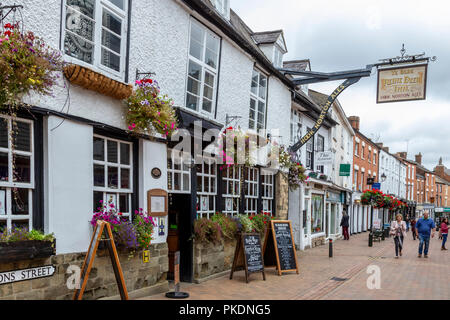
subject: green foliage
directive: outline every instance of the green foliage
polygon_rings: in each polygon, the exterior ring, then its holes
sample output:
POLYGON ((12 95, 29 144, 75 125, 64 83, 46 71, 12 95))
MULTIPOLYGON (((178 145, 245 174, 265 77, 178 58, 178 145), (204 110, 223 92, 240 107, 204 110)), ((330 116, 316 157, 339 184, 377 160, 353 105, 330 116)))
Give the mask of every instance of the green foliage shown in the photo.
POLYGON ((221 213, 217 213, 211 217, 211 221, 216 222, 218 223, 222 231, 223 237, 227 239, 235 239, 237 230, 237 225, 235 221, 226 215, 221 213))
POLYGON ((29 241, 49 241, 53 242, 55 239, 54 234, 47 234, 47 235, 40 231, 36 230, 28 231, 28 228, 19 228, 15 227, 9 232, 6 230, 0 232, 0 242, 6 242, 29 241))
POLYGON ((238 219, 242 227, 241 230, 242 233, 252 233, 254 230, 254 226, 249 216, 247 215, 240 214, 239 216, 238 214, 238 219))
POLYGON ((255 232, 262 234, 264 233, 266 228, 270 222, 274 218, 268 213, 263 213, 252 216, 249 217, 252 223, 254 231, 255 232))
POLYGON ((202 218, 195 221, 194 226, 194 239, 199 242, 210 243, 218 244, 222 242, 223 238, 222 230, 218 222, 214 222, 211 220, 206 218, 202 218))

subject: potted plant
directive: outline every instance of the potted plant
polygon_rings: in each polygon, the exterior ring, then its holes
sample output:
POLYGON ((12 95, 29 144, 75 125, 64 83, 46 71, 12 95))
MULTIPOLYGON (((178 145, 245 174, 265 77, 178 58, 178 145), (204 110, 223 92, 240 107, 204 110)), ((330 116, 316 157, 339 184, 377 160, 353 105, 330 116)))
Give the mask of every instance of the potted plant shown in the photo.
POLYGON ((12 228, 12 231, 5 230, 0 233, 0 263, 14 262, 16 261, 47 258, 55 254, 56 241, 53 234, 46 235, 40 231, 34 230, 28 231, 28 228, 12 228))

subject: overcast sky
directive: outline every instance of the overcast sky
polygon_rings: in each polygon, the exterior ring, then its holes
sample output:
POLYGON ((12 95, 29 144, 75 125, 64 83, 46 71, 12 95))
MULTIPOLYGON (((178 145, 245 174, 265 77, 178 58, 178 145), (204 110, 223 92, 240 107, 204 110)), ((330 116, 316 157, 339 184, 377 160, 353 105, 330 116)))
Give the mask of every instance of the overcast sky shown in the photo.
MULTIPOLYGON (((399 56, 402 44, 405 44, 406 54, 417 54, 425 52, 427 56, 437 56, 437 61, 429 64, 428 76, 427 99, 419 101, 381 104, 376 104, 376 92, 377 76, 374 68, 370 78, 365 78, 342 93, 339 98, 347 116, 356 115, 361 118, 361 131, 370 138, 377 138, 390 148, 391 153, 408 150, 408 158, 414 160, 414 154, 423 153, 423 164, 432 171, 442 156, 444 163, 450 169, 450 4, 446 1, 434 0, 426 1, 420 0, 401 1, 383 0, 372 1, 350 0, 317 0, 313 1, 299 0, 231 0, 231 6, 254 32, 284 29, 288 50, 285 60, 310 58, 313 71, 332 72, 364 68, 368 64, 377 63, 379 59, 399 56)), ((311 85, 310 88, 329 94, 338 86, 338 81, 325 84, 311 85)))

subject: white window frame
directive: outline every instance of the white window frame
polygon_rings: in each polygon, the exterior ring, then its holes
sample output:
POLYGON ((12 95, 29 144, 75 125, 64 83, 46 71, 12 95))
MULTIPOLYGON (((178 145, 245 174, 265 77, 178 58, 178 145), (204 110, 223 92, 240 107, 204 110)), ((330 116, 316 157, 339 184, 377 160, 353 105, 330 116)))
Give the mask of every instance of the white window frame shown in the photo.
POLYGON ((221 42, 221 38, 216 34, 199 22, 192 18, 191 17, 189 28, 188 60, 186 74, 185 106, 186 109, 196 112, 210 118, 214 116, 216 108, 218 80, 218 76, 220 64, 221 42), (203 44, 202 42, 203 48, 202 57, 204 60, 207 48, 206 43, 208 35, 218 39, 219 44, 218 47, 216 67, 215 69, 202 60, 200 60, 190 54, 191 42, 193 41, 191 32, 193 23, 204 31, 203 44), (188 92, 188 86, 189 72, 190 61, 201 66, 201 80, 194 79, 199 82, 200 87, 198 96, 194 93, 188 92), (206 71, 214 76, 213 97, 211 104, 211 112, 206 111, 203 109, 204 89, 206 71), (199 100, 199 103, 196 110, 189 108, 187 104, 188 100, 188 93, 193 96, 197 96, 199 100))
MULTIPOLYGON (((314 154, 314 140, 313 142, 314 137, 312 137, 306 144, 306 169, 313 170, 314 154), (308 158, 310 155, 310 165, 308 165, 308 158)), ((308 132, 312 129, 308 128, 307 127, 307 132, 308 132)))
POLYGON ((200 165, 201 171, 197 170, 197 180, 200 176, 202 182, 200 186, 202 188, 198 190, 199 184, 197 186, 198 205, 197 214, 197 218, 209 218, 216 213, 216 208, 217 186, 217 172, 218 168, 216 163, 214 159, 204 158, 203 164, 197 164, 198 168, 200 165), (207 209, 205 210, 202 209, 202 202, 203 198, 207 198, 207 209), (208 186, 208 191, 206 191, 205 182, 207 182, 208 186), (213 207, 211 210, 211 205, 210 201, 213 201, 213 207), (204 167, 208 167, 208 172, 207 174, 204 167), (212 172, 211 168, 214 168, 214 173, 210 173, 212 172))
POLYGON ((35 164, 34 157, 35 159, 34 136, 34 123, 32 120, 20 118, 14 119, 18 122, 22 122, 30 124, 30 152, 16 150, 14 147, 14 153, 11 145, 12 141, 10 140, 13 117, 5 115, 0 115, 0 118, 8 121, 8 148, 0 148, 0 152, 4 153, 8 153, 8 181, 0 181, 0 189, 4 189, 5 193, 4 205, 6 205, 5 214, 0 216, 0 222, 6 222, 7 230, 11 231, 13 225, 13 221, 19 221, 28 220, 28 230, 32 230, 33 222, 33 193, 35 186, 35 182, 34 178, 35 174, 35 164), (30 157, 30 183, 14 182, 13 179, 12 160, 14 154, 24 156, 30 157), (13 188, 21 189, 28 189, 28 205, 29 211, 27 215, 12 215, 13 193, 13 188))
MULTIPOLYGON (((64 0, 62 11, 62 27, 61 47, 64 54, 65 61, 79 65, 88 68, 106 75, 115 80, 123 82, 125 77, 126 64, 127 48, 128 22, 128 0, 124 0, 124 10, 120 9, 108 0, 95 0, 94 19, 88 17, 83 15, 86 19, 93 21, 94 25, 94 36, 93 41, 88 40, 83 38, 83 40, 92 43, 94 47, 92 64, 89 63, 71 56, 65 53, 65 39, 66 33, 71 31, 66 29, 67 17, 67 0, 64 0), (107 10, 122 22, 121 36, 116 34, 110 30, 107 31, 121 38, 120 59, 120 70, 119 72, 106 66, 101 63, 101 56, 102 48, 112 52, 117 55, 117 53, 102 45, 102 33, 103 27, 102 22, 103 14, 103 10, 107 10)), ((71 10, 76 11, 73 7, 71 10)))
POLYGON ((249 110, 250 108, 249 117, 249 129, 257 131, 259 129, 265 129, 266 125, 268 92, 268 84, 269 78, 264 73, 259 70, 255 68, 252 73, 252 77, 250 91, 250 103, 249 110), (259 102, 264 103, 263 120, 262 127, 258 129, 258 124, 260 124, 258 120, 258 115, 262 113, 259 110, 259 102), (264 99, 260 97, 260 89, 261 91, 260 83, 263 76, 266 80, 266 85, 264 88, 265 92, 264 96, 266 97, 264 99), (258 74, 257 92, 256 94, 252 92, 253 76, 254 78, 255 74, 258 74), (255 103, 254 118, 251 117, 251 110, 252 112, 251 103, 253 100, 255 103), (252 127, 251 122, 254 122, 252 127))
POLYGON ((245 174, 245 207, 244 212, 248 215, 256 215, 258 212, 259 187, 259 169, 251 167, 246 167, 242 169, 248 174, 245 174), (250 174, 252 177, 251 179, 250 174))
POLYGON ((278 45, 274 45, 273 58, 273 65, 278 68, 282 68, 283 64, 283 59, 284 53, 281 51, 283 50, 279 48, 278 45))
POLYGON ((191 194, 191 170, 182 156, 174 154, 172 149, 168 149, 167 155, 168 159, 167 169, 169 174, 167 175, 168 181, 168 192, 175 194, 191 194), (180 190, 174 190, 175 184, 175 177, 176 173, 180 175, 180 190), (184 185, 184 176, 188 176, 188 182, 189 186, 185 190, 184 185), (179 169, 176 168, 175 165, 179 166, 179 169), (171 163, 170 166, 169 159, 171 163))
POLYGON ((270 215, 273 215, 274 196, 275 174, 266 172, 265 172, 261 174, 262 198, 262 202, 263 212, 268 213, 270 213, 270 215))
POLYGON ((241 193, 240 195, 241 187, 241 179, 242 171, 240 167, 232 165, 222 171, 222 180, 225 185, 222 195, 224 201, 223 212, 224 214, 234 216, 240 213, 240 203, 241 193), (227 208, 227 202, 232 201, 232 208, 230 209, 227 208), (237 185, 238 195, 233 191, 236 190, 236 184, 237 185), (232 186, 232 190, 230 190, 230 183, 232 186))
MULTIPOLYGON (((92 138, 104 139, 104 161, 96 160, 93 159, 93 165, 99 165, 104 166, 104 170, 105 186, 103 187, 95 186, 95 182, 93 185, 93 192, 99 192, 103 193, 103 203, 107 206, 111 195, 115 196, 116 200, 115 204, 115 208, 118 212, 120 208, 120 195, 126 194, 128 198, 128 212, 120 211, 123 215, 123 217, 127 217, 130 221, 132 218, 132 198, 134 182, 133 154, 133 144, 128 141, 111 138, 105 136, 94 134, 92 138), (118 168, 118 189, 110 188, 108 184, 108 168, 110 167, 118 168), (118 151, 117 155, 118 159, 118 163, 108 162, 108 141, 115 142, 118 144, 118 151), (130 165, 121 164, 121 144, 129 145, 130 155, 130 165), (121 169, 128 169, 130 173, 129 182, 129 188, 121 188, 121 169)), ((96 211, 97 207, 93 207, 94 211, 96 211)))

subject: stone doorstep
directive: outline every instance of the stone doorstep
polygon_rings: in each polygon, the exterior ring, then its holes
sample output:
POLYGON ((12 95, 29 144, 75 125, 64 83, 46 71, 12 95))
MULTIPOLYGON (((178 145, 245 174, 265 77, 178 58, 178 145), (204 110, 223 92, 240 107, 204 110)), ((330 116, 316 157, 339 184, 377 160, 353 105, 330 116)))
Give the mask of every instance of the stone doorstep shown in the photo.
MULTIPOLYGON (((169 292, 169 283, 168 281, 164 281, 152 286, 128 292, 129 299, 132 300, 150 296, 157 295, 162 293, 169 292)), ((98 299, 99 300, 121 300, 120 295, 116 295, 111 297, 106 297, 98 299)))
POLYGON ((195 279, 194 278, 194 283, 196 284, 200 284, 207 281, 224 276, 228 274, 229 275, 231 271, 231 269, 223 271, 222 272, 211 275, 203 278, 195 279))

